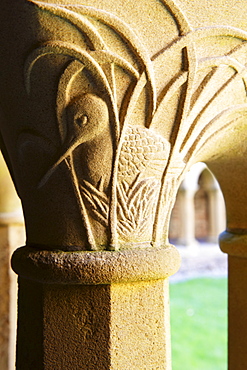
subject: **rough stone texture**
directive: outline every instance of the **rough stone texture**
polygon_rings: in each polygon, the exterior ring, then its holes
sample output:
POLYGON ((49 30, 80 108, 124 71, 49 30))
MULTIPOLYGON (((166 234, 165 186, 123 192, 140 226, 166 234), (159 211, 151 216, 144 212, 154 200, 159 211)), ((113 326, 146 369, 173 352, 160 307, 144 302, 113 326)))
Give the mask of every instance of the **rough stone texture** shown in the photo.
POLYGON ((246 253, 247 241, 247 237, 246 233, 240 234, 240 229, 239 231, 234 233, 225 231, 220 236, 220 246, 222 251, 228 254, 228 310, 229 314, 228 329, 228 359, 229 359, 228 363, 229 369, 233 369, 240 370, 245 368, 247 364, 246 352, 247 330, 247 321, 246 308, 247 302, 246 295, 247 273, 246 253))
POLYGON ((18 326, 18 332, 21 340, 18 341, 17 352, 17 369, 29 370, 34 369, 40 370, 65 369, 110 369, 110 360, 109 356, 110 352, 109 344, 110 304, 109 286, 105 285, 90 286, 44 285, 24 279, 20 280, 19 300, 21 309, 19 313, 18 326))
POLYGON ((245 259, 247 256, 246 246, 247 244, 247 234, 244 232, 240 233, 240 230, 236 230, 239 231, 234 233, 232 232, 226 231, 222 233, 221 233, 219 241, 220 241, 220 246, 221 250, 229 255, 242 258, 241 257, 245 259))
POLYGON ((228 363, 229 369, 243 370, 247 365, 246 351, 247 331, 247 315, 246 310, 247 300, 246 295, 247 273, 247 269, 246 258, 237 257, 233 255, 229 255, 228 260, 229 267, 228 290, 229 293, 228 304, 229 319, 228 324, 228 363))
POLYGON ((238 180, 239 163, 243 162, 246 149, 246 132, 245 128, 246 102, 245 76, 247 28, 239 11, 242 6, 240 1, 218 3, 211 0, 192 7, 190 1, 152 0, 139 2, 137 7, 130 2, 107 0, 96 5, 89 0, 74 0, 70 6, 65 0, 44 2, 16 0, 14 8, 5 0, 1 4, 1 32, 9 36, 1 40, 1 127, 3 152, 23 203, 27 230, 27 241, 29 245, 55 249, 82 250, 129 249, 136 243, 152 243, 159 246, 167 238, 170 215, 178 188, 185 174, 194 162, 203 161, 212 169, 222 188, 228 208, 228 228, 245 228, 244 196, 238 180), (228 181, 226 172, 232 173, 232 181, 228 181), (140 19, 139 9, 145 16, 140 19), (227 7, 231 9, 231 17, 227 7))
MULTIPOLYGON (((245 190, 247 179, 246 81, 247 2, 238 0, 205 0, 193 2, 188 0, 141 0, 137 2, 123 0, 113 1, 71 0, 48 0, 44 2, 20 0, 2 0, 0 7, 0 31, 1 37, 0 58, 0 115, 1 147, 23 205, 27 232, 27 244, 41 251, 40 258, 46 254, 48 271, 54 262, 52 251, 62 250, 73 260, 73 250, 96 254, 100 251, 134 250, 139 247, 159 249, 167 242, 170 215, 179 185, 191 165, 199 161, 205 162, 215 175, 223 191, 227 210, 227 232, 231 235, 247 235, 247 194, 245 190)), ((51 367, 53 339, 58 331, 61 342, 67 343, 66 326, 63 319, 66 308, 58 312, 57 323, 47 325, 47 346, 41 351, 43 323, 38 319, 46 312, 51 313, 46 295, 54 286, 40 284, 20 277, 20 289, 18 358, 25 362, 25 355, 35 357, 35 366, 42 366, 44 357, 47 365, 51 367), (35 339, 31 325, 38 326, 40 346, 33 346, 31 351, 23 351, 28 341, 21 339, 28 333, 29 339, 35 339), (28 322, 31 298, 35 307, 32 319, 28 322)), ((240 284, 239 299, 243 296, 245 279, 241 280, 237 262, 230 269, 232 281, 240 284)), ((240 327, 241 314, 235 319, 230 302, 230 335, 239 335, 234 329, 240 327)), ((57 298, 68 303, 72 287, 59 285, 57 298)), ((230 370, 235 369, 236 346, 231 348, 230 370)), ((75 340, 76 349, 81 337, 72 318, 75 340)), ((90 296, 99 286, 90 288, 79 285, 75 289, 85 289, 90 296)), ((169 355, 166 362, 150 366, 169 369, 169 355)), ((64 351, 61 361, 71 361, 71 352, 64 351)), ((243 243, 233 238, 233 245, 242 252, 243 243)), ((238 266, 245 270, 246 259, 242 258, 238 266)), ((230 285, 229 295, 234 297, 234 286, 230 285)), ((123 363, 116 365, 124 370, 129 364, 123 363)), ((46 265, 39 260, 37 271, 46 265)), ((163 315, 163 303, 159 301, 158 306, 163 315)), ((34 262, 28 254, 27 265, 34 262)), ((152 287, 152 281, 134 284, 146 284, 152 287)), ((144 368, 142 357, 138 368, 144 368)), ((136 317, 144 321, 140 312, 136 317)), ((229 260, 234 261, 234 251, 229 260)), ((242 343, 247 343, 244 333, 242 343)), ((160 351, 156 344, 158 360, 160 351)), ((98 344, 100 349, 104 340, 98 344)))
POLYGON ((17 362, 17 369, 24 370, 35 369, 42 370, 65 369, 107 369, 117 370, 124 369, 137 370, 141 367, 148 370, 159 369, 170 370, 170 345, 168 277, 178 270, 181 258, 174 246, 168 246, 161 248, 149 248, 120 251, 84 252, 41 251, 28 247, 19 248, 13 255, 12 264, 19 277, 19 300, 17 362))
POLYGON ((73 370, 77 369, 92 370, 140 370, 140 367, 147 370, 160 369, 170 369, 169 319, 168 290, 168 283, 162 280, 121 284, 87 286, 79 285, 64 285, 48 284, 44 285, 20 278, 19 305, 21 309, 19 313, 18 330, 20 338, 17 350, 17 370, 43 370, 66 369, 73 370))
POLYGON ((154 281, 124 284, 113 284, 112 289, 111 334, 111 347, 112 351, 111 358, 111 365, 110 369, 120 369, 139 370, 141 365, 142 370, 165 369, 169 369, 171 360, 170 347, 169 300, 168 281, 158 280, 160 281, 154 281))
POLYGON ((175 273, 178 269, 180 264, 180 256, 175 247, 169 245, 162 248, 137 249, 126 251, 118 251, 112 252, 104 251, 96 253, 90 252, 62 252, 38 251, 34 248, 26 247, 21 248, 15 251, 12 258, 12 266, 16 273, 24 277, 41 282, 50 283, 73 284, 104 284, 124 282, 163 279, 168 277, 175 273))

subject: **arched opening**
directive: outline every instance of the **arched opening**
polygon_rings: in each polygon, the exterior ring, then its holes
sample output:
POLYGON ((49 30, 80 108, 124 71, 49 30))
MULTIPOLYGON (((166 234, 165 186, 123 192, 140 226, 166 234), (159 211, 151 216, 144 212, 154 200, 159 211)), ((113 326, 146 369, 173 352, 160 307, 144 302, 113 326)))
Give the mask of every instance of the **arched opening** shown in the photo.
POLYGON ((226 218, 224 199, 217 181, 204 163, 196 163, 187 174, 178 191, 176 200, 173 209, 170 222, 169 233, 169 239, 172 244, 190 247, 198 244, 198 242, 211 243, 218 243, 218 237, 221 232, 225 230, 226 218))
POLYGON ((218 235, 225 229, 225 207, 223 197, 216 179, 204 164, 197 164, 188 174, 180 187, 172 214, 170 229, 170 241, 177 246, 182 257, 181 268, 170 280, 171 323, 173 370, 210 369, 225 370, 227 366, 227 256, 221 252, 217 242, 218 235), (188 227, 189 231, 185 232, 184 227, 188 227))

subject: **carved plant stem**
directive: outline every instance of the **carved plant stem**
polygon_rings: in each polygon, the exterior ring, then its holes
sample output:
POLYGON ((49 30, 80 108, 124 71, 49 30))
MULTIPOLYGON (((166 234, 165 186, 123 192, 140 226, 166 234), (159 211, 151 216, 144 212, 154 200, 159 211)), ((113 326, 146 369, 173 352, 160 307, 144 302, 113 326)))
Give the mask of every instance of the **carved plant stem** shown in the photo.
POLYGON ((117 228, 117 181, 118 165, 120 153, 120 151, 118 148, 114 162, 113 169, 111 187, 110 203, 109 212, 109 222, 110 242, 109 249, 112 250, 118 250, 119 248, 117 228))
POLYGON ((90 224, 89 217, 88 219, 87 211, 80 192, 79 185, 73 161, 73 154, 70 154, 65 160, 65 162, 68 168, 70 174, 73 187, 80 214, 82 218, 86 232, 87 236, 87 240, 90 248, 92 250, 97 250, 97 247, 95 241, 90 224))
MULTIPOLYGON (((64 41, 59 38, 45 41, 31 51, 26 59, 24 67, 26 90, 31 93, 32 74, 37 72, 42 59, 54 55, 67 58, 66 66, 60 77, 57 94, 57 105, 56 110, 62 154, 41 179, 38 188, 45 184, 61 162, 65 162, 70 175, 78 207, 85 227, 87 241, 91 250, 97 250, 95 224, 95 220, 103 226, 110 250, 116 250, 126 242, 147 238, 154 244, 163 244, 176 194, 184 172, 188 169, 191 159, 206 143, 208 139, 247 113, 246 104, 247 72, 246 64, 247 32, 233 27, 223 26, 192 28, 174 0, 162 0, 158 1, 170 15, 176 25, 174 37, 152 56, 143 44, 141 39, 134 29, 117 15, 96 7, 83 5, 68 5, 51 4, 34 0, 28 0, 42 15, 44 11, 65 22, 72 32, 80 36, 78 42, 64 41), (104 102, 108 113, 107 118, 110 129, 112 148, 108 164, 111 172, 107 178, 107 191, 102 188, 78 179, 79 172, 74 167, 74 153, 75 148, 90 139, 90 132, 85 131, 72 116, 84 107, 81 96, 95 94, 104 102), (196 46, 205 39, 214 41, 223 37, 235 39, 234 48, 223 53, 219 49, 219 55, 210 53, 201 59, 196 46), (148 143, 154 133, 159 134, 149 148, 156 148, 160 155, 149 156, 150 151, 145 152, 144 147, 138 141, 142 139, 148 143), (232 100, 227 98, 227 93, 231 93, 231 85, 235 89, 240 81, 240 88, 236 103, 232 107, 232 100), (140 132, 131 134, 133 139, 128 139, 128 128, 133 127, 140 118, 138 124, 140 132), (126 186, 124 179, 126 174, 134 175, 130 166, 135 168, 135 177, 129 179, 126 186), (158 185, 149 179, 153 176, 158 180, 158 185), (166 65, 171 72, 164 76, 166 65), (176 62, 173 68, 171 61, 175 58, 176 62), (162 153, 158 150, 161 141, 162 153), (85 207, 91 206, 89 213, 85 207)), ((99 168, 99 178, 104 179, 103 169, 99 168)))

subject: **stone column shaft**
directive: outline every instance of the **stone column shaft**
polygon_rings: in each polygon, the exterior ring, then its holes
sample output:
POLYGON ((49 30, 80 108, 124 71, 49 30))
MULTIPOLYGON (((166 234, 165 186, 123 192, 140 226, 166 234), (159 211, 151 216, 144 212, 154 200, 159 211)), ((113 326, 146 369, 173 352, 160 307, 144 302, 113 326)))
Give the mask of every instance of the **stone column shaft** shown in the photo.
POLYGON ((21 248, 13 254, 13 268, 19 272, 19 300, 17 362, 17 370, 42 370, 67 369, 128 370, 152 369, 171 370, 168 276, 178 268, 179 258, 175 248, 169 246, 157 250, 120 252, 85 253, 57 252, 39 252, 27 247, 21 248))
POLYGON ((229 256, 228 262, 229 264, 228 293, 228 313, 229 317, 228 324, 228 370, 241 370, 247 367, 247 360, 246 356, 247 350, 247 294, 247 260, 244 258, 233 256, 229 256))
POLYGON ((225 208, 223 196, 218 188, 213 188, 215 189, 209 189, 208 191, 209 205, 209 232, 208 241, 210 242, 217 243, 219 235, 225 228, 226 221, 225 208))
POLYGON ((247 243, 247 235, 227 232, 223 232, 220 236, 220 245, 223 252, 228 253, 228 323, 228 370, 242 370, 246 368, 247 364, 247 359, 246 355, 247 351, 247 285, 247 255, 246 251, 247 243))
POLYGON ((181 205, 181 235, 179 241, 178 239, 178 244, 181 244, 187 246, 196 246, 198 242, 196 241, 195 236, 195 211, 194 200, 195 190, 193 189, 184 189, 179 192, 179 194, 181 205))
MULTIPOLYGON (((129 369, 168 370, 170 366, 168 313, 166 309, 168 296, 162 282, 178 269, 179 259, 173 248, 166 244, 170 215, 178 189, 186 173, 194 163, 204 162, 214 168, 228 206, 228 226, 246 229, 247 199, 245 175, 247 171, 246 88, 247 2, 239 1, 240 6, 232 6, 232 0, 206 0, 197 1, 179 0, 99 1, 85 0, 1 0, 0 5, 0 145, 24 210, 27 247, 14 253, 13 267, 20 277, 17 370, 66 368, 73 370, 93 366, 99 369, 124 370, 129 369), (140 335, 138 353, 125 354, 140 335), (156 295, 158 299, 154 306, 149 298, 156 295), (80 350, 83 341, 85 352, 80 350), (121 328, 123 317, 127 319, 121 328)), ((193 222, 194 216, 186 214, 183 219, 193 222)))

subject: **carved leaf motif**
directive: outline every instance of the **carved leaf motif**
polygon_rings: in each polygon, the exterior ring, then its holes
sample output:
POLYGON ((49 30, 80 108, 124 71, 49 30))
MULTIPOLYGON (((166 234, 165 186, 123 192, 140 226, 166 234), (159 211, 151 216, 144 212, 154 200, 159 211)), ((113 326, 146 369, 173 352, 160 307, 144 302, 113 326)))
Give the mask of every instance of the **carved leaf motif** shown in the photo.
POLYGON ((137 240, 144 234, 151 229, 152 231, 152 226, 154 215, 155 207, 160 186, 160 182, 153 178, 148 178, 141 181, 137 178, 133 185, 129 186, 127 182, 120 183, 117 188, 118 194, 118 204, 117 208, 118 214, 118 232, 121 239, 129 241, 137 240))
POLYGON ((246 50, 247 33, 239 29, 226 27, 209 27, 192 29, 179 9, 171 0, 160 1, 171 15, 177 25, 178 33, 171 42, 151 57, 139 37, 130 26, 113 14, 96 8, 79 5, 56 5, 30 0, 41 12, 49 12, 54 17, 58 17, 71 26, 81 35, 84 41, 83 46, 57 40, 46 42, 31 52, 25 63, 25 76, 27 91, 31 94, 31 75, 35 70, 37 61, 52 54, 66 56, 69 61, 60 78, 58 86, 56 111, 61 145, 57 160, 47 171, 38 187, 44 186, 55 172, 60 163, 64 162, 71 174, 77 200, 93 245, 93 235, 88 214, 109 229, 111 248, 117 248, 118 238, 127 241, 147 233, 150 241, 159 243, 163 237, 163 226, 171 211, 176 192, 183 175, 193 158, 207 142, 210 137, 227 128, 233 122, 247 113, 247 66, 246 50), (73 163, 76 150, 83 140, 76 130, 72 139, 69 134, 73 131, 68 122, 66 111, 75 97, 71 95, 73 83, 86 71, 90 74, 108 109, 113 144, 112 173, 109 182, 110 194, 106 194, 89 181, 81 181, 73 163), (198 47, 202 39, 210 39, 215 43, 219 37, 224 37, 226 45, 229 39, 233 47, 226 52, 217 50, 203 58, 199 56, 198 47), (182 61, 172 75, 160 76, 159 67, 169 65, 175 57, 182 61), (146 117, 140 122, 134 122, 135 110, 139 111, 139 103, 146 117), (118 80, 124 81, 125 94, 118 94, 118 80), (112 48, 115 40, 122 45, 116 53, 112 48), (240 92, 234 101, 230 98, 233 90, 240 92), (177 107, 175 116, 170 115, 171 105, 177 107), (90 211, 86 211, 85 202, 89 205, 90 211), (109 31, 101 33, 101 26, 109 31))
MULTIPOLYGON (((118 203, 117 208, 118 220, 117 231, 121 239, 126 240, 137 240, 145 233, 151 229, 152 231, 152 224, 154 217, 155 206, 157 201, 157 196, 160 186, 160 182, 154 178, 148 178, 141 180, 139 175, 131 186, 125 181, 118 184, 117 191, 117 195, 118 203)), ((96 220, 104 226, 107 226, 109 209, 109 201, 105 194, 86 181, 83 181, 83 185, 79 186, 85 200, 90 206, 90 212, 96 220)))
MULTIPOLYGON (((217 56, 194 60, 194 55, 191 61, 188 53, 188 73, 184 72, 177 76, 167 90, 157 109, 157 113, 162 110, 164 103, 168 103, 170 96, 182 86, 186 86, 186 92, 184 99, 182 114, 178 121, 174 123, 174 128, 172 150, 167 173, 164 177, 161 191, 159 204, 167 204, 165 208, 165 214, 171 212, 172 204, 169 207, 165 200, 171 174, 176 172, 177 184, 173 190, 174 194, 173 199, 175 199, 176 190, 179 185, 184 172, 190 161, 201 148, 206 144, 210 137, 227 128, 233 122, 246 115, 246 75, 247 71, 246 66, 246 57, 243 57, 245 53, 247 34, 240 30, 234 29, 230 30, 223 27, 205 29, 204 36, 201 34, 201 30, 192 31, 190 35, 183 36, 178 40, 178 44, 189 38, 199 41, 203 37, 214 37, 221 34, 227 37, 236 37, 237 43, 239 38, 243 38, 243 43, 235 47, 225 55, 217 55, 217 56), (235 96, 234 103, 231 97, 232 91, 236 91, 238 85, 239 94, 237 102, 235 96), (191 67, 193 72, 189 74, 191 67), (178 166, 178 160, 180 160, 180 166, 178 166)), ((156 217, 157 221, 154 232, 154 239, 158 240, 162 237, 161 232, 163 223, 160 212, 164 212, 164 208, 160 207, 156 217)), ((169 51, 169 47, 164 53, 163 58, 169 51)), ((177 44, 171 46, 171 49, 177 47, 177 44)))
POLYGON ((93 215, 96 220, 100 222, 103 226, 107 227, 108 223, 109 203, 109 201, 107 197, 104 192, 100 191, 93 186, 93 185, 88 182, 84 180, 83 183, 80 187, 82 194, 85 199, 90 205, 90 211, 93 215))

